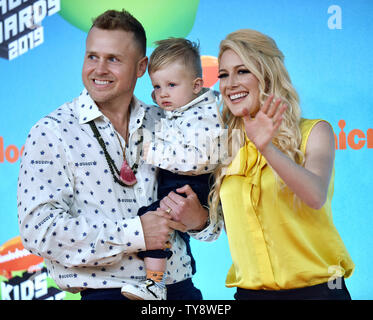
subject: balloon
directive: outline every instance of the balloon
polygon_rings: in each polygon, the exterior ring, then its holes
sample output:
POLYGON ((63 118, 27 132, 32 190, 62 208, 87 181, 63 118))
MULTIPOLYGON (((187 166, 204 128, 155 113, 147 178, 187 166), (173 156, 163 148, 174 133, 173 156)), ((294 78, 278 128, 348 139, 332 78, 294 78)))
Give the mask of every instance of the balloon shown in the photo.
POLYGON ((216 57, 210 56, 201 56, 201 61, 202 65, 203 73, 204 86, 207 87, 211 88, 217 82, 218 78, 218 60, 216 57))
POLYGON ((178 1, 172 0, 104 0, 61 0, 61 9, 59 13, 66 21, 85 32, 88 32, 92 24, 92 20, 108 9, 122 10, 123 8, 129 12, 141 22, 147 34, 147 47, 153 47, 155 41, 171 37, 186 37, 193 27, 199 3, 199 0, 178 1))

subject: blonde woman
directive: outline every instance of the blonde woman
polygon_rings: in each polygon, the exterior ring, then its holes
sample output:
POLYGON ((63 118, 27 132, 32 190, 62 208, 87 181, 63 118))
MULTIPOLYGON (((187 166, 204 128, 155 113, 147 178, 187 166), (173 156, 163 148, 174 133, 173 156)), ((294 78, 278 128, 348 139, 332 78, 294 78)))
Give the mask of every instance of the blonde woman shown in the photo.
POLYGON ((220 43, 219 62, 220 91, 223 99, 223 122, 229 130, 228 140, 230 146, 238 145, 230 163, 220 166, 215 172, 215 183, 209 197, 211 214, 215 214, 221 205, 223 212, 233 263, 227 275, 226 283, 227 287, 237 287, 236 299, 351 299, 344 281, 353 271, 354 265, 332 221, 331 204, 334 180, 334 140, 333 131, 329 123, 323 120, 302 119, 299 104, 299 99, 284 65, 284 56, 272 39, 256 31, 245 29, 231 33, 220 43))

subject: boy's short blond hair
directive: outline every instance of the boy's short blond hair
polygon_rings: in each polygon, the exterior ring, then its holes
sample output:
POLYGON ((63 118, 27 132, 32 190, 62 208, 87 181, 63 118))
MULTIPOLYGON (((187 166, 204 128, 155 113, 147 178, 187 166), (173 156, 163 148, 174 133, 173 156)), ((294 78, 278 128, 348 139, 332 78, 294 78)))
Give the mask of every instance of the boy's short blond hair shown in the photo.
POLYGON ((149 74, 150 74, 162 68, 166 65, 173 62, 177 61, 181 61, 185 66, 188 70, 193 71, 196 78, 202 78, 202 71, 201 60, 199 50, 199 44, 183 38, 171 38, 167 39, 154 42, 157 46, 150 56, 149 61, 148 70, 149 74))

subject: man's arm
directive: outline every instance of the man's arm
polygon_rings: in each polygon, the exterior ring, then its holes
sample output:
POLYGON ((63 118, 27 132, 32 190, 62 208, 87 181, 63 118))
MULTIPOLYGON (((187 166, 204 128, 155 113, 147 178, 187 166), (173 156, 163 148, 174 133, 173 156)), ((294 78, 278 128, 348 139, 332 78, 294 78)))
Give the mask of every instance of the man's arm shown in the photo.
POLYGON ((26 142, 20 170, 18 189, 18 211, 20 232, 25 248, 33 253, 53 261, 57 261, 65 266, 94 266, 110 264, 122 259, 122 255, 145 249, 145 241, 141 222, 139 216, 123 220, 118 224, 102 216, 77 211, 73 203, 77 195, 74 191, 75 180, 73 172, 74 166, 68 158, 67 149, 61 138, 51 128, 51 124, 47 127, 40 122, 38 126, 33 127, 26 142))

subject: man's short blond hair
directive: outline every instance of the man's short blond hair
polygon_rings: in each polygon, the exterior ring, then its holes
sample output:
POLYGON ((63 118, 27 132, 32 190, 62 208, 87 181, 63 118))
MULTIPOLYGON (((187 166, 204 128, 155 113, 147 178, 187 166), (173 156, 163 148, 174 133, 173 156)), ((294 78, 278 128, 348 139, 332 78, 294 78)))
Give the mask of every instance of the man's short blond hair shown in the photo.
POLYGON ((103 13, 94 19, 93 20, 92 28, 94 27, 105 30, 122 30, 128 32, 132 32, 134 36, 134 41, 138 46, 143 56, 147 55, 146 54, 146 34, 144 29, 141 23, 133 16, 127 11, 123 9, 122 11, 108 10, 103 13))
POLYGON ((180 61, 184 64, 187 69, 193 72, 196 78, 202 78, 202 71, 201 60, 199 50, 199 44, 183 38, 170 38, 168 39, 162 40, 155 42, 157 46, 150 56, 149 61, 148 70, 149 74, 150 74, 162 68, 168 64, 178 61, 180 61))

